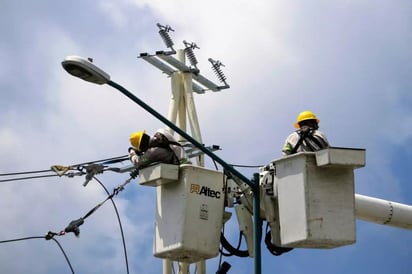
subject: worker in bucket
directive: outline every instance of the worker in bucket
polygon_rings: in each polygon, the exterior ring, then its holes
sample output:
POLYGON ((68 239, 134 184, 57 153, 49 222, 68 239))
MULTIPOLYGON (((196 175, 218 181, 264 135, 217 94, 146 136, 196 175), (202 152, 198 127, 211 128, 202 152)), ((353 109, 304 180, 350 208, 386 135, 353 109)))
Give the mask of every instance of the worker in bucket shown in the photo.
POLYGON ((330 147, 325 134, 320 131, 318 125, 320 121, 312 111, 306 110, 299 114, 296 120, 295 127, 297 130, 289 135, 286 140, 284 145, 282 151, 283 156, 290 155, 299 152, 305 152, 316 151, 330 147))
POLYGON ((189 163, 186 153, 181 144, 177 142, 175 138, 165 129, 159 129, 153 136, 149 136, 145 131, 133 132, 130 137, 130 144, 133 146, 129 148, 129 158, 136 168, 141 169, 155 163, 180 164, 189 163))

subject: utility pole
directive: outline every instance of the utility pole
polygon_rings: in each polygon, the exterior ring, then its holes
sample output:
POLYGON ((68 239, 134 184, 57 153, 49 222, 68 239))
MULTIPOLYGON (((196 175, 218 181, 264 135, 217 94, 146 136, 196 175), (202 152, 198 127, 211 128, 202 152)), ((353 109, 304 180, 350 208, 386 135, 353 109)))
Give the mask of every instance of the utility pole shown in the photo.
MULTIPOLYGON (((201 144, 203 143, 196 109, 193 94, 194 91, 200 94, 204 94, 206 90, 219 91, 230 87, 226 82, 226 78, 220 68, 223 65, 218 61, 209 58, 213 69, 220 81, 224 83, 224 86, 219 86, 201 75, 197 65, 197 60, 193 51, 194 49, 198 48, 196 44, 183 41, 185 48, 176 50, 173 48, 174 44, 169 35, 169 31, 175 31, 169 26, 157 25, 159 29, 159 34, 164 42, 169 51, 158 51, 152 55, 145 53, 141 53, 139 57, 156 67, 171 77, 171 95, 168 114, 168 120, 177 126, 185 132, 187 132, 187 121, 188 119, 192 138, 201 144), (186 65, 186 56, 190 63, 190 67, 186 65), (176 54, 176 58, 172 56, 176 54)), ((173 262, 168 259, 163 259, 163 274, 172 274, 173 268, 173 262)), ((206 274, 206 266, 205 261, 200 261, 196 263, 196 274, 206 274)), ((179 262, 179 274, 190 274, 190 265, 187 263, 179 262)), ((199 153, 196 157, 196 165, 204 168, 204 153, 199 153)), ((182 143, 188 142, 182 136, 178 136, 178 141, 182 143)), ((170 134, 174 134, 173 130, 169 127, 170 134)))

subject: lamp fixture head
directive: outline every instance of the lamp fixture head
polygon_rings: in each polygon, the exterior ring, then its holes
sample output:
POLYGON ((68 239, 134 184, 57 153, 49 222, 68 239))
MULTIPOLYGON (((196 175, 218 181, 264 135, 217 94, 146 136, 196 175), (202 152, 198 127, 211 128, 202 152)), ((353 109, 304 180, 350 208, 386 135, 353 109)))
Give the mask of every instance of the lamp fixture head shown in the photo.
POLYGON ((81 57, 72 55, 74 56, 68 56, 62 61, 62 65, 65 70, 70 74, 74 76, 82 79, 86 81, 101 85, 110 82, 110 76, 105 72, 96 66, 91 62, 92 58, 85 59, 81 57))

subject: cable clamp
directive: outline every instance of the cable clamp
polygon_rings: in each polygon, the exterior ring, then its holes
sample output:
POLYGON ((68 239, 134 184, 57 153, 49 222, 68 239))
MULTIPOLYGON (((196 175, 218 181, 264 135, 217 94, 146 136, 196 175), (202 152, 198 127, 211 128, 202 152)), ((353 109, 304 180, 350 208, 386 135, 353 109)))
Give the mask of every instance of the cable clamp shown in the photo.
POLYGON ((77 238, 78 236, 79 238, 80 231, 79 227, 84 223, 84 218, 79 218, 79 219, 71 221, 67 227, 65 228, 64 232, 69 233, 69 232, 73 232, 77 238))
POLYGON ((54 238, 54 236, 59 235, 57 233, 50 231, 46 234, 45 239, 48 240, 52 240, 50 239, 54 238))
POLYGON ((48 240, 50 240, 54 238, 54 236, 61 236, 65 235, 65 232, 63 231, 61 231, 58 233, 50 231, 49 230, 45 236, 45 239, 48 240))
POLYGON ((104 169, 104 166, 100 164, 91 164, 84 167, 86 170, 86 180, 83 184, 83 185, 85 188, 90 181, 91 181, 96 174, 103 173, 104 169))
POLYGON ((67 177, 72 178, 76 176, 80 176, 84 175, 84 172, 78 171, 80 172, 69 172, 64 175, 67 177))
POLYGON ((51 165, 51 170, 58 174, 61 177, 62 176, 68 171, 74 168, 71 166, 54 165, 52 167, 51 165))

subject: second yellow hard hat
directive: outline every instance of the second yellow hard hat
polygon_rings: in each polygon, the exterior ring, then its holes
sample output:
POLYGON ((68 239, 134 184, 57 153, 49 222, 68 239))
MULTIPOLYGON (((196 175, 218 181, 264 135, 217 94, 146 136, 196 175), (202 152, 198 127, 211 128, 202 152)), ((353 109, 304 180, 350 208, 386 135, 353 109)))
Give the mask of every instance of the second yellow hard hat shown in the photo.
POLYGON ((295 124, 295 128, 300 128, 299 123, 306 120, 316 120, 318 124, 320 121, 312 111, 307 110, 300 112, 296 120, 295 124))

